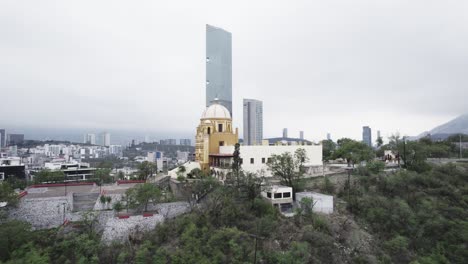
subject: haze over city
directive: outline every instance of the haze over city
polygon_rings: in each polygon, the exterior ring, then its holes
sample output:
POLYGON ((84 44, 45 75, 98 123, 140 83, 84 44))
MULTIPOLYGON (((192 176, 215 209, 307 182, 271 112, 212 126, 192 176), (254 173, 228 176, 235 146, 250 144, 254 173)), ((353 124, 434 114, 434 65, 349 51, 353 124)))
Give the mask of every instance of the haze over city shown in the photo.
POLYGON ((304 130, 306 139, 321 140, 330 132, 333 138, 348 137, 360 139, 363 124, 381 131, 384 138, 395 132, 408 135, 416 135, 468 111, 467 67, 468 61, 468 3, 460 1, 390 1, 377 3, 370 1, 173 1, 111 2, 3 1, 0 5, 0 87, 1 93, 0 124, 13 131, 24 128, 33 129, 77 131, 77 135, 89 130, 135 131, 142 134, 195 136, 195 129, 205 105, 205 24, 215 25, 232 32, 233 125, 242 131, 242 98, 255 98, 263 101, 264 138, 280 136, 282 128, 288 127, 290 136, 299 137, 299 131, 304 130))

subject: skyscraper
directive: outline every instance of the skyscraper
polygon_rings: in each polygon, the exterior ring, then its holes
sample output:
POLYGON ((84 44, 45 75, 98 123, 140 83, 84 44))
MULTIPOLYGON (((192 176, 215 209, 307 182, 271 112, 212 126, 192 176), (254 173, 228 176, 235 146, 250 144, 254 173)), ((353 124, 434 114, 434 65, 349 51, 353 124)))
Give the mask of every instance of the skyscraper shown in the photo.
POLYGON ((253 99, 243 99, 243 129, 244 145, 254 145, 261 144, 263 137, 263 105, 262 101, 257 100, 253 99))
POLYGON ((7 137, 7 144, 8 146, 12 146, 20 144, 24 142, 24 134, 8 134, 7 137))
POLYGON ((287 138, 288 136, 288 130, 289 129, 285 128, 283 130, 283 138, 287 138))
POLYGON ((372 147, 372 143, 371 128, 368 126, 364 126, 363 129, 363 135, 362 133, 363 139, 363 143, 364 143, 370 147, 372 147))
POLYGON ((218 104, 219 103, 227 108, 232 116, 232 38, 231 33, 223 29, 207 25, 206 26, 206 106, 211 105, 215 98, 218 98, 218 104))
POLYGON ((95 145, 96 143, 96 138, 95 134, 89 133, 91 134, 85 134, 84 139, 84 143, 87 144, 95 145))
POLYGON ((329 133, 327 133, 327 140, 331 140, 331 134, 329 133))
POLYGON ((304 140, 304 131, 300 131, 300 139, 303 140, 304 140))
POLYGON ((5 147, 6 145, 6 133, 5 129, 0 129, 0 148, 5 147))
POLYGON ((105 146, 109 147, 111 145, 110 142, 111 141, 110 137, 110 133, 106 132, 105 131, 102 135, 103 146, 105 146))
POLYGON ((379 129, 377 132, 377 138, 380 138, 381 137, 381 133, 379 129))

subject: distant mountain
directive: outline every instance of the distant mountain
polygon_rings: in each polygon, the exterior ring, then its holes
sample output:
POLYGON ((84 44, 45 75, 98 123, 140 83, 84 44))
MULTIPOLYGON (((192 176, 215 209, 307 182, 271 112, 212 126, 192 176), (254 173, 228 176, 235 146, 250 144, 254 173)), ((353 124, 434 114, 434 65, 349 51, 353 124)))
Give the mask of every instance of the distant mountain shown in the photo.
POLYGON ((438 140, 445 139, 451 135, 456 134, 462 133, 464 134, 468 134, 468 114, 464 114, 448 122, 438 126, 429 131, 424 132, 419 135, 415 137, 411 137, 412 140, 416 140, 426 136, 430 135, 433 140, 438 140))
POLYGON ((461 133, 468 134, 468 114, 466 114, 458 117, 429 131, 430 135, 441 134, 454 134, 461 133))

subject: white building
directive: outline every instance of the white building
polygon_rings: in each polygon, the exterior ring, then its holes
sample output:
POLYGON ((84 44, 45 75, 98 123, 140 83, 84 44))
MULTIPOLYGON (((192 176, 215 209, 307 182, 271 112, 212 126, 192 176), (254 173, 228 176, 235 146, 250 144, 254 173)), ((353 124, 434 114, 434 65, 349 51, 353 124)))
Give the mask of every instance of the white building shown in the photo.
POLYGON ((275 207, 280 210, 280 212, 287 216, 293 216, 293 191, 291 187, 285 186, 274 185, 265 188, 265 190, 261 192, 262 197, 272 204, 275 207))
POLYGON ((108 147, 111 145, 110 142, 111 141, 110 137, 110 133, 106 132, 103 132, 100 136, 101 138, 99 144, 100 142, 100 145, 108 147))
MULTIPOLYGON (((271 172, 268 170, 267 163, 270 157, 275 154, 280 155, 286 152, 293 154, 297 149, 301 148, 305 150, 308 160, 304 165, 307 167, 312 168, 316 167, 321 168, 323 164, 322 159, 322 145, 276 145, 272 146, 264 145, 259 145, 255 146, 240 146, 240 156, 242 160, 242 169, 247 172, 257 173, 263 171, 266 177, 272 177, 271 172)), ((232 154, 234 151, 234 146, 220 146, 220 154, 232 154)))
POLYGON ((149 152, 148 151, 146 160, 149 162, 156 163, 158 170, 158 171, 162 171, 164 166, 164 157, 163 152, 159 151, 154 151, 156 152, 149 152))
POLYGON ((296 196, 296 203, 299 208, 301 207, 301 203, 302 199, 306 198, 310 198, 312 200, 313 206, 312 211, 327 214, 332 214, 334 209, 333 196, 329 195, 322 194, 314 192, 299 192, 295 194, 296 196))
POLYGON ((109 154, 112 155, 119 157, 122 157, 123 155, 123 149, 121 145, 110 145, 109 150, 109 154))
POLYGON ((84 139, 84 143, 87 144, 95 145, 96 143, 96 135, 91 133, 87 133, 89 134, 85 134, 84 139))
POLYGON ((184 151, 177 151, 177 159, 178 163, 183 163, 188 161, 189 159, 190 152, 184 151))

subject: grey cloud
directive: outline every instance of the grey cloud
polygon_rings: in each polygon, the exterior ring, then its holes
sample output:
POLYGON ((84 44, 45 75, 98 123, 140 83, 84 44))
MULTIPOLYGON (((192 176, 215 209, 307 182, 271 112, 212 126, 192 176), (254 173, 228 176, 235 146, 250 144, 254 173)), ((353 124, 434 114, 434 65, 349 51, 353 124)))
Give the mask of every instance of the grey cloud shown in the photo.
POLYGON ((41 2, 1 1, 0 6, 0 96, 10 98, 0 102, 0 113, 15 113, 0 116, 0 124, 17 124, 72 127, 87 126, 105 129, 131 129, 193 134, 204 105, 204 52, 205 22, 224 28, 233 33, 233 100, 235 123, 241 128, 242 98, 256 98, 264 101, 265 136, 278 136, 284 126, 293 131, 304 130, 310 139, 321 139, 329 131, 333 135, 359 138, 362 124, 390 133, 397 130, 404 134, 417 134, 468 110, 467 68, 468 60, 468 2, 462 1, 266 1, 163 1, 118 1, 41 2))

